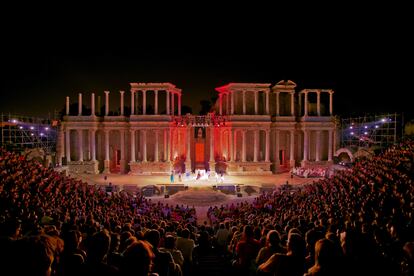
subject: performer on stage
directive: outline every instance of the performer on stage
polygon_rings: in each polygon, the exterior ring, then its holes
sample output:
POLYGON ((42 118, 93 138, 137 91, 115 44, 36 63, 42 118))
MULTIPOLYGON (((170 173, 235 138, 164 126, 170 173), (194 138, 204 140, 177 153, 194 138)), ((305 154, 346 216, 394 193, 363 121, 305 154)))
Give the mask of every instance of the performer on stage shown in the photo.
POLYGON ((171 184, 174 183, 174 173, 175 172, 171 171, 170 180, 171 184))

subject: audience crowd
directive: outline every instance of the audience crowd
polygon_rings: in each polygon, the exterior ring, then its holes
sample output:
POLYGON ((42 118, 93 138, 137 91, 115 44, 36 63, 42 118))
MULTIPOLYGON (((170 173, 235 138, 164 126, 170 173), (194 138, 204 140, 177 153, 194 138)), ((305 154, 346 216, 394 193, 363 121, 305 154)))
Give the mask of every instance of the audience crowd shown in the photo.
POLYGON ((378 156, 358 161, 351 170, 340 171, 331 177, 320 180, 294 191, 287 189, 262 194, 251 203, 246 202, 210 207, 207 214, 211 222, 198 223, 194 207, 179 205, 170 205, 152 201, 139 193, 131 194, 125 192, 107 193, 100 188, 66 176, 33 160, 27 161, 25 156, 0 149, 0 275, 234 275, 414 275, 414 188, 413 184, 414 166, 414 142, 407 141, 391 147, 378 156))

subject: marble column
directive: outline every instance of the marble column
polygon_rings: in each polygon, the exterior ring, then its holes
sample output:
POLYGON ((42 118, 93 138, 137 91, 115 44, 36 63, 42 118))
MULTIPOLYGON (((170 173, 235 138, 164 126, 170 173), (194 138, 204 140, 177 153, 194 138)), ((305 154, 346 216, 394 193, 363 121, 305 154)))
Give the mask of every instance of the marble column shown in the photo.
POLYGON ((229 101, 230 96, 229 93, 226 93, 226 115, 229 115, 230 113, 230 99, 229 101))
POLYGON ((305 94, 304 105, 304 116, 308 116, 308 92, 303 93, 305 94))
POLYGON ((105 136, 105 152, 104 169, 104 173, 109 173, 110 171, 110 162, 109 145, 109 130, 104 130, 105 136))
POLYGON ((320 97, 321 91, 319 90, 317 90, 317 115, 320 116, 321 116, 320 101, 320 97))
POLYGON ((174 117, 175 111, 175 106, 174 99, 175 101, 174 96, 175 98, 174 93, 173 91, 171 94, 171 103, 172 107, 171 111, 172 111, 171 113, 174 117))
POLYGON ((120 91, 120 115, 123 116, 124 116, 124 93, 125 93, 124 91, 120 91))
POLYGON ((167 140, 168 146, 167 144, 168 149, 167 154, 167 160, 171 161, 172 159, 173 152, 172 154, 173 141, 172 139, 173 139, 172 129, 170 127, 168 130, 168 142, 167 140))
POLYGON ((219 94, 219 114, 222 115, 222 101, 223 99, 222 98, 223 94, 219 94))
POLYGON ((309 139, 308 130, 304 129, 306 130, 303 130, 304 136, 304 146, 303 157, 303 161, 307 161, 308 160, 309 152, 309 147, 308 149, 309 143, 309 139))
POLYGON ((143 115, 146 115, 146 90, 142 90, 142 94, 143 100, 142 98, 143 104, 142 109, 143 115))
POLYGON ((294 150, 295 140, 294 142, 295 136, 295 132, 294 130, 290 130, 290 167, 295 166, 294 150))
POLYGON ((243 105, 243 115, 246 115, 246 108, 245 93, 247 91, 243 91, 243 99, 242 97, 243 105))
POLYGON ((66 100, 66 115, 68 116, 70 113, 70 99, 67 95, 66 100))
POLYGON ((294 94, 293 92, 289 94, 291 94, 291 116, 295 116, 294 100, 294 94))
POLYGON ((186 168, 186 172, 191 171, 191 128, 189 127, 187 127, 187 142, 186 159, 185 166, 186 168))
POLYGON ((316 131, 316 150, 315 157, 316 161, 320 161, 320 153, 321 147, 320 149, 321 144, 321 140, 320 142, 321 136, 321 131, 316 131))
POLYGON ((91 129, 90 132, 90 141, 91 155, 91 159, 92 161, 96 161, 96 146, 95 137, 96 131, 95 129, 91 129))
POLYGON ((166 161, 168 160, 167 153, 167 129, 164 129, 163 132, 163 160, 166 161))
POLYGON ((329 132, 329 140, 328 147, 329 145, 328 152, 328 161, 332 161, 333 147, 333 130, 330 129, 329 132))
POLYGON ((234 144, 232 143, 234 134, 234 130, 232 129, 230 129, 229 132, 229 138, 228 145, 229 143, 230 161, 233 162, 234 160, 234 144))
POLYGON ((258 113, 258 91, 254 91, 254 105, 255 115, 259 114, 258 113))
POLYGON ((107 91, 104 91, 105 95, 105 116, 108 116, 109 114, 109 93, 111 92, 107 91))
POLYGON ((65 142, 66 146, 65 144, 66 152, 66 159, 67 163, 70 162, 71 162, 71 158, 70 153, 71 153, 70 148, 70 130, 68 129, 66 129, 65 134, 66 138, 65 136, 65 142))
POLYGON ((159 162, 159 131, 157 130, 154 131, 155 137, 155 153, 154 151, 155 157, 155 162, 159 162))
POLYGON ((252 161, 257 162, 258 160, 258 138, 259 130, 254 130, 254 160, 252 161))
POLYGON ((178 116, 181 116, 181 94, 176 95, 178 96, 178 103, 177 112, 178 116))
POLYGON ((265 95, 266 111, 266 115, 269 115, 269 91, 265 91, 265 95))
POLYGON ((91 116, 95 116, 95 94, 93 93, 91 93, 91 116))
POLYGON ((242 130, 242 162, 246 162, 246 130, 242 130))
POLYGON ((78 149, 79 157, 79 161, 83 161, 83 130, 81 129, 79 129, 77 130, 78 134, 78 149))
POLYGON ((280 115, 280 111, 279 98, 280 92, 276 92, 275 95, 276 93, 276 116, 279 116, 280 115))
POLYGON ((235 114, 234 113, 234 92, 231 92, 231 115, 235 114))
POLYGON ((268 129, 266 130, 265 131, 265 139, 266 143, 265 156, 265 162, 270 162, 269 153, 270 155, 270 132, 269 134, 270 130, 268 129))
POLYGON ((333 92, 329 92, 330 98, 329 111, 330 109, 330 116, 334 115, 333 114, 333 92))
POLYGON ((167 89, 166 94, 166 114, 169 115, 170 113, 170 93, 167 89))
POLYGON ((155 115, 158 115, 158 90, 154 90, 155 104, 155 109, 154 111, 155 115))
POLYGON ((233 160, 236 161, 240 161, 238 160, 237 159, 237 132, 236 130, 232 131, 234 132, 233 135, 234 133, 233 142, 233 160))
POLYGON ((214 127, 211 127, 210 130, 210 162, 214 162, 215 161, 214 154, 214 127))
POLYGON ((120 145, 121 143, 120 148, 121 146, 120 150, 121 154, 120 156, 120 160, 125 160, 125 131, 123 130, 121 130, 119 131, 120 135, 120 145))
POLYGON ((136 158, 135 155, 136 157, 135 148, 135 130, 130 130, 130 138, 131 146, 130 144, 131 148, 130 146, 131 152, 131 156, 130 161, 132 162, 136 162, 136 158))
POLYGON ((147 138, 146 140, 147 136, 147 130, 142 130, 142 136, 143 152, 143 162, 147 162, 147 138))
POLYGON ((134 94, 135 94, 134 90, 131 90, 131 115, 134 115, 135 107, 135 101, 134 94))
POLYGON ((78 116, 82 116, 82 95, 80 92, 78 95, 78 116))
POLYGON ((275 155, 276 170, 277 172, 278 167, 280 164, 280 158, 279 154, 280 150, 280 132, 281 131, 277 130, 275 132, 275 155))

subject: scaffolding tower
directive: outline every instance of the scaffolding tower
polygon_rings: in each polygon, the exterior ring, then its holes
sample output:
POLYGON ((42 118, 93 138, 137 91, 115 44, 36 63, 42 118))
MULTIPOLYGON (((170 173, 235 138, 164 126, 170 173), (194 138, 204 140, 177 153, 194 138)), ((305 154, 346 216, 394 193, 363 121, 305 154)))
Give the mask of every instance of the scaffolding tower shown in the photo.
POLYGON ((361 148, 369 148, 374 146, 376 147, 383 148, 388 146, 397 142, 402 132, 402 118, 401 114, 395 113, 387 113, 385 114, 365 115, 360 117, 344 118, 341 119, 341 146, 348 148, 352 147, 361 148))
POLYGON ((56 147, 58 124, 57 120, 39 118, 8 114, 6 115, 2 113, 0 120, 0 129, 1 127, 0 136, 0 147, 12 150, 22 150, 26 149, 39 148, 43 149, 46 154, 51 154, 56 151, 56 147))

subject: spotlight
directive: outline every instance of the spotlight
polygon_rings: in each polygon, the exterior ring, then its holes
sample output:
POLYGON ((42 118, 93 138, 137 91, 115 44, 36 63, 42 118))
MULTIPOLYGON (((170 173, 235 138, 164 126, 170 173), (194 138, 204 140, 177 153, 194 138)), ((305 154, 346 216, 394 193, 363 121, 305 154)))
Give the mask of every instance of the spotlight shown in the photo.
POLYGON ((19 129, 23 129, 22 125, 21 127, 20 125, 19 129))
POLYGON ((352 135, 354 135, 354 132, 349 133, 352 135))
POLYGON ((45 130, 48 131, 49 129, 49 127, 45 127, 45 130))
POLYGON ((29 128, 32 130, 34 130, 34 127, 32 126, 29 128))
POLYGON ((369 134, 367 133, 369 132, 364 132, 365 135, 369 134))
POLYGON ((34 133, 31 133, 31 136, 34 136, 34 133))
POLYGON ((384 118, 380 120, 382 121, 380 122, 385 122, 387 120, 384 118))
POLYGON ((40 136, 44 136, 44 133, 40 133, 40 136))
POLYGON ((367 127, 369 126, 364 126, 365 129, 369 128, 367 127))
POLYGON ((350 129, 353 129, 352 125, 351 127, 350 125, 350 129))
POLYGON ((375 125, 375 128, 379 128, 379 126, 377 125, 375 125))

